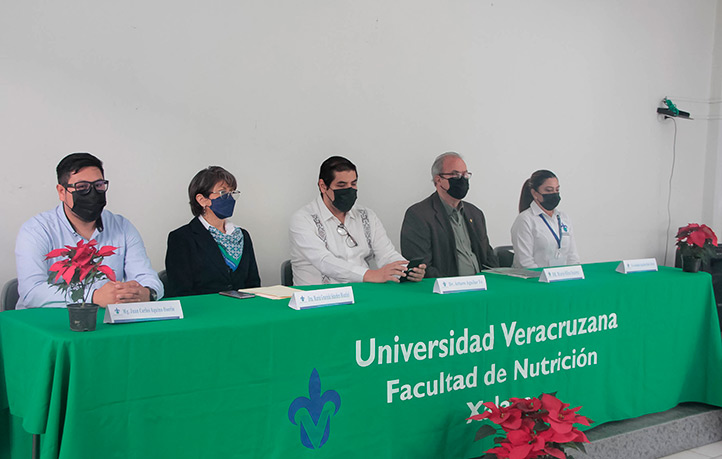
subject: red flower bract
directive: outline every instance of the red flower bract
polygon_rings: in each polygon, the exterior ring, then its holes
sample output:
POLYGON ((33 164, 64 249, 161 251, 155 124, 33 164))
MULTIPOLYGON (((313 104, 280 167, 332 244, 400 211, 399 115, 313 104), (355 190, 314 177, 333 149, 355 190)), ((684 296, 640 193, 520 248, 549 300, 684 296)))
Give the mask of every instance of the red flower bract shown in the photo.
POLYGON ((566 454, 561 450, 556 448, 550 447, 544 447, 542 451, 547 454, 555 457, 559 459, 564 459, 566 458, 566 454))
MULTIPOLYGON (((591 420, 577 413, 580 407, 570 409, 568 404, 564 403, 553 395, 543 394, 538 398, 510 398, 510 407, 501 407, 489 402, 483 405, 489 410, 468 419, 480 420, 487 419, 496 424, 506 432, 506 438, 495 438, 497 445, 486 452, 495 455, 499 458, 520 459, 531 459, 541 457, 554 457, 560 459, 566 458, 563 447, 588 442, 587 436, 572 425, 576 423, 590 426, 591 420)), ((485 425, 477 432, 477 439, 498 433, 498 430, 485 425)))
POLYGON ((95 254, 95 249, 86 247, 78 250, 72 258, 73 264, 82 267, 88 266, 92 261, 95 254))
POLYGON ((107 276, 109 280, 113 281, 117 280, 116 279, 115 275, 111 268, 106 265, 101 265, 97 267, 99 271, 103 273, 107 276))
POLYGON ((497 407, 492 401, 482 404, 490 410, 474 416, 467 419, 477 420, 488 419, 495 424, 499 425, 507 431, 517 429, 521 426, 521 411, 512 407, 497 407))
POLYGON ((676 236, 678 245, 682 244, 693 245, 700 247, 704 247, 705 243, 709 240, 712 245, 717 246, 718 241, 716 235, 713 230, 706 225, 688 224, 686 227, 680 228, 676 236))
POLYGON ((589 425, 589 421, 586 417, 575 414, 581 407, 571 409, 567 409, 570 404, 565 404, 552 395, 545 394, 541 397, 544 408, 549 412, 547 416, 541 417, 544 421, 549 423, 550 427, 557 432, 563 434, 571 431, 574 423, 580 423, 585 425, 589 425))
POLYGON ((519 409, 523 412, 529 412, 536 411, 541 408, 541 401, 537 398, 531 398, 527 399, 523 398, 511 398, 509 399, 512 403, 512 406, 519 409))
POLYGON ((57 249, 53 250, 47 254, 45 260, 48 260, 52 258, 56 258, 57 257, 66 255, 69 251, 66 247, 61 249, 57 249))
POLYGON ((97 256, 104 257, 112 255, 116 254, 115 253, 116 247, 109 246, 105 246, 98 250, 97 255, 97 256))
POLYGON ((115 281, 115 273, 107 266, 101 264, 104 257, 114 255, 117 247, 107 246, 97 249, 97 242, 93 239, 86 243, 81 239, 75 247, 68 245, 63 248, 50 251, 46 256, 46 260, 58 257, 66 257, 52 264, 48 271, 55 272, 55 276, 51 276, 48 281, 56 284, 59 289, 72 292, 71 299, 78 301, 82 300, 84 305, 86 300, 85 294, 92 289, 92 285, 97 281, 107 277, 110 281, 115 281))
POLYGON ((710 239, 712 244, 713 245, 717 246, 718 242, 717 237, 713 230, 706 225, 704 225, 704 224, 700 226, 700 232, 704 233, 706 238, 706 239, 710 239))

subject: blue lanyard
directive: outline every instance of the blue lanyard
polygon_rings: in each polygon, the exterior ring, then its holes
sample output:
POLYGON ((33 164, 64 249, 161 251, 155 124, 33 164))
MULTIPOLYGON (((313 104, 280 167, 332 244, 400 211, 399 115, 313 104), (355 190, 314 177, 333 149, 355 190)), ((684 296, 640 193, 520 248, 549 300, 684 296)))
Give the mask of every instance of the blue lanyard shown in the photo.
POLYGON ((559 236, 556 234, 544 216, 540 212, 539 216, 546 225, 552 234, 557 243, 559 249, 561 249, 561 244, 562 226, 560 216, 561 215, 557 214, 557 218, 559 226, 559 236))

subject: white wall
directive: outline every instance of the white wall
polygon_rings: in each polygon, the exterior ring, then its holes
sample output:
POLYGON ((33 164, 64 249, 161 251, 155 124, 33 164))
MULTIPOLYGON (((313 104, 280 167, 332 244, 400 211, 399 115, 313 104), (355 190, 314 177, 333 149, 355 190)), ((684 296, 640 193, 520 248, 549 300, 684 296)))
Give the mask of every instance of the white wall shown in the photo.
POLYGON ((722 229, 722 141, 720 134, 722 130, 722 8, 718 7, 716 13, 716 24, 710 97, 707 104, 710 127, 708 131, 707 156, 705 164, 705 184, 702 220, 710 222, 713 228, 719 233, 722 229))
MULTIPOLYGON (((236 174, 243 195, 233 219, 253 235, 264 285, 279 283, 279 263, 288 256, 287 226, 291 213, 314 197, 320 161, 335 153, 349 157, 360 169, 360 200, 378 212, 396 244, 404 210, 433 191, 428 170, 435 155, 451 149, 463 153, 474 176, 468 199, 486 211, 492 245, 507 244, 522 181, 537 168, 551 168, 561 179, 564 210, 575 220, 580 253, 585 262, 664 255, 667 223, 666 204, 674 132, 670 121, 660 122, 653 112, 664 95, 676 95, 696 100, 719 98, 719 62, 713 67, 718 2, 709 0, 579 1, 380 0, 274 1, 265 0, 167 1, 28 0, 0 3, 0 188, 3 198, 0 225, 0 282, 14 276, 14 240, 22 221, 56 204, 54 167, 67 152, 90 151, 104 160, 110 185, 108 209, 129 217, 140 230, 156 270, 163 269, 167 232, 190 220, 186 191, 189 180, 202 167, 218 163, 236 174)), ((680 120, 672 200, 672 228, 708 217, 721 224, 715 174, 705 172, 705 164, 719 163, 718 122, 680 120)), ((709 112, 710 104, 680 105, 683 109, 709 112)))

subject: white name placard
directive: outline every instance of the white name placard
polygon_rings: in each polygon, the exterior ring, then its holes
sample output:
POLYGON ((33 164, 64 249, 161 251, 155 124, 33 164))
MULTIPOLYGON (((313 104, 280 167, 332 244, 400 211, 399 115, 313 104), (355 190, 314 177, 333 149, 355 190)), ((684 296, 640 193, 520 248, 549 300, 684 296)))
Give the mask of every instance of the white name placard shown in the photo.
POLYGON ((547 283, 567 280, 584 279, 584 273, 581 265, 574 266, 569 266, 548 268, 544 268, 538 282, 547 282, 547 283))
POLYGON ((444 294, 448 293, 472 291, 483 290, 487 290, 486 280, 484 275, 476 275, 474 276, 462 276, 442 278, 436 279, 433 290, 434 293, 444 294))
POLYGON ((289 302, 289 307, 297 310, 335 305, 350 304, 354 304, 354 299, 352 287, 348 286, 328 289, 295 292, 289 302))
POLYGON ((179 300, 168 300, 170 301, 109 304, 106 308, 104 319, 104 323, 108 323, 113 324, 162 320, 183 319, 183 311, 179 300))
POLYGON ((622 260, 616 269, 616 271, 624 274, 637 272, 658 271, 658 266, 655 258, 649 258, 645 259, 622 260))

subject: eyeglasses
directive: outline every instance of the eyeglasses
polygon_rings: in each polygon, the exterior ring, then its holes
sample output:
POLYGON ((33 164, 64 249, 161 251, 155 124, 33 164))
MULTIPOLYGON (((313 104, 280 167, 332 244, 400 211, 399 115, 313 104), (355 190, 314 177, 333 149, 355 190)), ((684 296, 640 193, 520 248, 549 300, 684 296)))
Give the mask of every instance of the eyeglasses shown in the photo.
POLYGON ((472 177, 472 173, 467 171, 466 172, 462 172, 454 171, 455 172, 443 173, 437 174, 440 176, 446 178, 464 178, 469 179, 472 177))
POLYGON ((344 237, 346 237, 346 244, 351 248, 357 247, 359 245, 358 244, 354 238, 350 235, 347 229, 344 225, 343 223, 342 223, 338 225, 337 230, 338 234, 344 237))
POLYGON ((74 188, 77 193, 81 195, 88 195, 93 187, 98 193, 104 193, 108 190, 109 180, 98 180, 93 182, 87 181, 81 181, 71 184, 65 186, 66 189, 70 188, 74 188))
POLYGON ((231 199, 237 200, 239 197, 241 192, 237 190, 232 191, 218 190, 220 191, 215 191, 210 193, 209 195, 212 194, 218 194, 220 199, 228 199, 233 198, 231 199))

